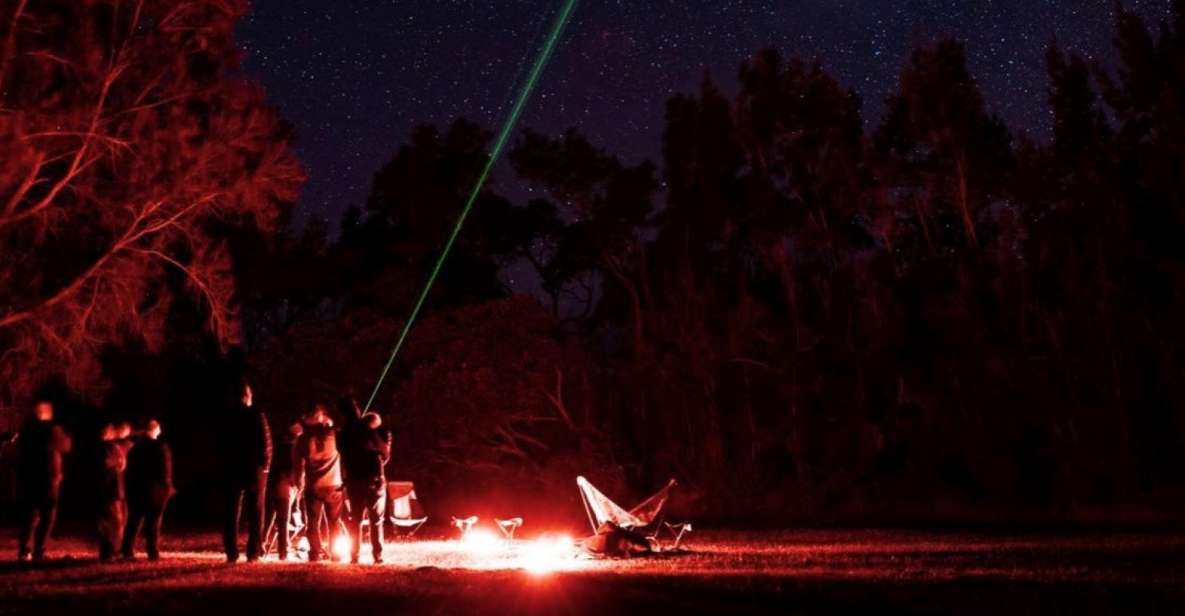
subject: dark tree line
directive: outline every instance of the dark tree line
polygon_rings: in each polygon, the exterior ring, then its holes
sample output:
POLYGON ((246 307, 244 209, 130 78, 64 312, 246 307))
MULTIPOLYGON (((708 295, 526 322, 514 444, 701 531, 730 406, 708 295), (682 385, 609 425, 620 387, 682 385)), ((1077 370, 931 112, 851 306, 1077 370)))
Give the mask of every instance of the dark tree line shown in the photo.
MULTIPOLYGON (((560 492, 579 470, 625 490, 641 490, 672 474, 685 480, 689 506, 718 517, 829 520, 1076 516, 1081 519, 1149 516, 1180 499, 1182 431, 1183 187, 1185 133, 1185 3, 1176 3, 1176 20, 1155 31, 1133 14, 1117 12, 1118 71, 1111 73, 1051 44, 1047 58, 1053 139, 1041 144, 1016 134, 988 110, 958 41, 941 40, 914 51, 878 125, 866 131, 860 98, 816 64, 762 50, 742 65, 735 98, 705 79, 700 92, 668 101, 662 164, 627 165, 574 130, 559 136, 524 131, 509 157, 515 174, 547 197, 513 205, 489 189, 379 405, 399 428, 404 473, 440 486, 485 476, 490 485, 545 485, 560 492), (535 299, 511 297, 505 282, 508 267, 533 270, 539 291, 535 299)), ((278 384, 299 381, 292 401, 325 395, 345 382, 364 395, 482 160, 490 134, 461 120, 446 130, 422 127, 378 173, 366 209, 348 213, 337 243, 315 228, 277 250, 288 258, 307 261, 296 285, 263 302, 271 336, 254 357, 278 384), (310 270, 322 276, 316 292, 308 293, 310 270)))
MULTIPOLYGON (((1037 142, 1015 132, 989 111, 958 41, 942 40, 913 51, 879 122, 869 128, 860 98, 818 65, 763 49, 741 65, 735 97, 705 79, 699 91, 668 100, 661 164, 628 164, 575 130, 558 136, 523 131, 509 156, 513 179, 530 184, 542 198, 515 204, 488 186, 376 405, 396 432, 394 475, 418 481, 423 496, 446 512, 465 506, 501 510, 524 498, 551 503, 561 515, 578 511, 571 479, 581 472, 612 493, 641 493, 674 475, 682 481, 683 506, 700 516, 749 521, 1093 520, 1168 519, 1181 504, 1185 284, 1185 1, 1177 0, 1172 22, 1153 26, 1119 8, 1116 23, 1117 70, 1107 70, 1051 45, 1047 54, 1052 140, 1037 142), (515 295, 508 278, 529 271, 531 295, 515 295)), ((491 134, 460 119, 448 127, 419 127, 376 174, 367 203, 346 213, 337 238, 318 220, 295 232, 252 224, 218 227, 230 252, 246 354, 228 366, 211 336, 198 334, 208 308, 182 302, 173 311, 169 369, 151 361, 157 351, 114 353, 105 364, 118 392, 155 369, 167 384, 197 373, 212 382, 245 367, 277 424, 346 392, 364 401, 488 151, 491 134)), ((190 389, 175 386, 160 399, 178 400, 190 389)), ((191 409, 186 420, 201 430, 201 409, 191 409)))

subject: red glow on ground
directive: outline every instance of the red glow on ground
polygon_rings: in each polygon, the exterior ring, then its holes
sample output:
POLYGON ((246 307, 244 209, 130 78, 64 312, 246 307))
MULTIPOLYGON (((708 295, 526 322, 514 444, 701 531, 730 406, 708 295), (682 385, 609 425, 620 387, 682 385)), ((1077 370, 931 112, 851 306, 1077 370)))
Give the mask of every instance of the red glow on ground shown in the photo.
POLYGON ((524 546, 519 555, 519 560, 524 570, 534 575, 544 575, 552 572, 571 568, 575 562, 576 552, 572 538, 565 535, 557 536, 544 536, 528 543, 524 546))
POLYGON ((461 543, 466 552, 476 556, 495 556, 504 547, 502 539, 491 531, 481 528, 477 528, 465 533, 461 540, 461 543))
POLYGON ((342 534, 335 539, 332 546, 332 551, 335 557, 340 561, 346 561, 350 558, 352 550, 352 542, 349 536, 342 534))

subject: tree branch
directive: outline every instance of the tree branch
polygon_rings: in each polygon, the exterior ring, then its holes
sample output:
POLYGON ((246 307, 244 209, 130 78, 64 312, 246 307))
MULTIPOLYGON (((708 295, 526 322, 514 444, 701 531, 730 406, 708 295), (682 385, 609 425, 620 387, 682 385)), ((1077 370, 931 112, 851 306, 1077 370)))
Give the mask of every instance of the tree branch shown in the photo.
POLYGON ((69 297, 99 271, 115 256, 146 236, 156 233, 174 224, 181 218, 199 206, 218 198, 216 193, 202 198, 183 208, 164 220, 147 227, 139 228, 144 221, 164 203, 159 200, 145 206, 145 210, 138 215, 121 238, 112 244, 111 248, 102 255, 88 268, 70 283, 57 291, 54 295, 30 308, 13 312, 0 318, 0 328, 8 327, 32 318, 38 311, 55 306, 69 297))
POLYGON ((219 315, 219 306, 207 283, 194 273, 192 269, 166 253, 153 249, 134 248, 136 252, 158 258, 175 267, 185 274, 190 281, 202 292, 210 308, 210 319, 215 331, 220 334, 226 329, 226 321, 219 315))
POLYGON ((15 53, 15 44, 16 34, 18 30, 18 23, 22 17, 27 4, 27 0, 20 0, 13 14, 5 41, 2 56, 0 56, 0 91, 2 91, 9 66, 15 53))
POLYGON ((36 160, 30 167, 29 172, 13 194, 9 199, 5 207, 4 212, 6 216, 12 213, 24 198, 30 188, 35 184, 40 172, 45 159, 45 154, 42 152, 38 152, 36 160))
POLYGON ((87 131, 86 137, 73 158, 69 169, 47 194, 36 204, 27 210, 4 218, 0 218, 0 227, 8 225, 36 214, 50 206, 61 191, 83 170, 97 159, 92 159, 83 165, 83 160, 90 145, 92 137, 96 134, 100 119, 111 87, 122 71, 122 67, 113 67, 106 76, 87 131))

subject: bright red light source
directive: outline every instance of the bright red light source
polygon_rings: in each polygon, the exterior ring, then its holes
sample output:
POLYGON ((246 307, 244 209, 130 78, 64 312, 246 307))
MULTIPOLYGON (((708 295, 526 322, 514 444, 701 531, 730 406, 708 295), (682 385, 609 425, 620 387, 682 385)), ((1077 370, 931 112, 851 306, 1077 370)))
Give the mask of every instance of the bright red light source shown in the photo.
POLYGON ((549 537, 541 537, 532 541, 525 546, 520 557, 520 561, 524 569, 529 573, 536 575, 543 575, 570 566, 574 557, 574 543, 570 536, 562 535, 549 537))
POLYGON ((344 561, 350 558, 352 550, 352 542, 349 536, 343 535, 338 536, 334 541, 332 547, 333 554, 336 556, 339 561, 344 561))

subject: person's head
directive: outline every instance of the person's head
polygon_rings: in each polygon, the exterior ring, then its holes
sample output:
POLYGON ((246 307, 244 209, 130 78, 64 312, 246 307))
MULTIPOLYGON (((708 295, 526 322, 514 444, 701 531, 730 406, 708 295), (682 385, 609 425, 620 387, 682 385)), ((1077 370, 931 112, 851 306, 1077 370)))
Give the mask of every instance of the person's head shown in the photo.
POLYGON ((288 430, 289 435, 294 439, 299 438, 303 433, 303 425, 300 421, 296 421, 289 425, 288 430))
POLYGON ((117 437, 116 429, 114 425, 109 423, 104 426, 101 431, 100 436, 101 440, 106 441, 114 441, 117 437))
POLYGON ((130 423, 126 422, 121 422, 115 426, 116 437, 119 439, 126 439, 131 436, 132 430, 130 423))
POLYGON ((253 390, 249 384, 243 383, 241 390, 241 395, 240 400, 243 406, 250 407, 253 405, 253 390))
POLYGON ((149 419, 145 425, 145 436, 150 439, 154 440, 158 439, 161 433, 161 425, 156 419, 149 419))
POLYGON ((34 407, 34 417, 39 421, 52 421, 54 416, 54 408, 51 402, 47 400, 38 400, 34 407))
POLYGON ((369 412, 363 416, 363 420, 368 427, 373 430, 379 428, 382 424, 381 416, 377 413, 369 412))
POLYGON ((320 425, 330 425, 331 423, 328 413, 324 405, 318 403, 306 417, 306 423, 311 426, 320 425))

